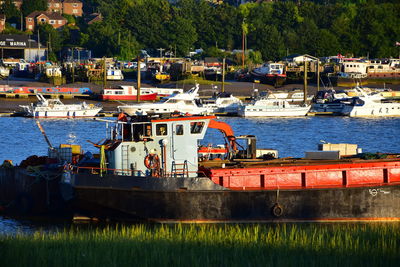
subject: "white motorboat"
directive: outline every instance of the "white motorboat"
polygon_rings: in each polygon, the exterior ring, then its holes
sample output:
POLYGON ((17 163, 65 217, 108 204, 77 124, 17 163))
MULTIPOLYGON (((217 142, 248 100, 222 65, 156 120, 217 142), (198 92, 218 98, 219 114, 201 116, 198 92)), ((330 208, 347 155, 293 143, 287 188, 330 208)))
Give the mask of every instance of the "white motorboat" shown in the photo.
POLYGON ((330 89, 328 90, 324 90, 318 91, 316 95, 310 110, 311 112, 322 113, 331 113, 335 115, 343 115, 344 110, 347 105, 351 104, 352 100, 346 93, 340 92, 339 93, 334 90, 330 89))
POLYGON ((400 116, 400 103, 396 102, 391 102, 384 98, 380 93, 376 93, 368 94, 360 87, 356 87, 355 90, 359 93, 360 97, 353 97, 351 103, 345 106, 343 110, 343 115, 354 117, 381 117, 400 116))
MULTIPOLYGON (((303 90, 297 89, 290 91, 269 91, 267 97, 270 99, 280 99, 285 100, 291 103, 298 102, 296 103, 303 102, 304 100, 304 94, 303 90)), ((311 101, 312 100, 314 96, 312 95, 307 95, 307 101, 311 101)), ((253 95, 258 95, 258 89, 254 89, 253 95)))
POLYGON ((224 113, 232 115, 237 115, 239 111, 242 107, 243 105, 242 101, 238 98, 233 96, 232 94, 224 92, 221 92, 213 97, 202 101, 203 107, 207 108, 210 114, 211 113, 224 113))
POLYGON ((285 73, 284 72, 284 68, 285 68, 284 64, 280 63, 266 63, 261 66, 261 67, 253 69, 251 72, 252 75, 259 78, 270 77, 277 77, 275 76, 282 77, 286 77, 285 73))
POLYGON ((208 112, 207 108, 201 106, 199 102, 198 95, 199 86, 198 84, 193 88, 188 91, 183 93, 179 93, 170 97, 155 103, 141 103, 119 106, 118 105, 118 110, 132 116, 136 115, 157 114, 170 113, 177 112, 194 114, 207 114, 208 112))
POLYGON ((24 112, 25 112, 25 116, 39 118, 65 118, 88 117, 93 117, 99 113, 102 107, 98 105, 88 104, 85 102, 78 104, 64 104, 58 99, 45 99, 42 94, 36 94, 39 102, 28 105, 20 105, 24 112))
POLYGON ((244 105, 242 109, 239 110, 239 115, 245 117, 292 117, 305 116, 308 112, 311 106, 307 105, 300 105, 290 104, 287 100, 279 99, 272 99, 268 98, 268 94, 266 92, 262 92, 259 97, 253 100, 253 102, 247 105, 244 105))

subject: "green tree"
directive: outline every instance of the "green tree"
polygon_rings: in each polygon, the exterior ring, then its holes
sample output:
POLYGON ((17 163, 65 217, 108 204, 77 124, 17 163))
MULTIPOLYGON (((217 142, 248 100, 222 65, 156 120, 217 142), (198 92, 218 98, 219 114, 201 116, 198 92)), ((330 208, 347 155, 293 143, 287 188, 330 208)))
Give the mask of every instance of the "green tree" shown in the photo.
POLYGON ((10 19, 15 19, 20 20, 21 13, 20 12, 16 7, 12 0, 5 0, 1 6, 0 10, 2 14, 4 14, 6 17, 7 21, 10 21, 10 19))
POLYGON ((56 61, 58 52, 62 49, 64 40, 61 36, 59 31, 53 28, 51 25, 47 24, 41 24, 35 29, 35 33, 40 35, 40 40, 41 44, 45 44, 44 45, 49 47, 49 59, 53 61, 56 61))
POLYGON ((166 29, 169 34, 167 35, 168 47, 177 51, 177 55, 182 56, 186 56, 197 40, 197 35, 196 30, 192 24, 190 20, 184 18, 178 15, 172 17, 171 21, 166 25, 166 29))
POLYGON ((46 11, 47 9, 47 0, 24 0, 22 5, 21 8, 22 11, 24 16, 26 16, 35 11, 46 11))

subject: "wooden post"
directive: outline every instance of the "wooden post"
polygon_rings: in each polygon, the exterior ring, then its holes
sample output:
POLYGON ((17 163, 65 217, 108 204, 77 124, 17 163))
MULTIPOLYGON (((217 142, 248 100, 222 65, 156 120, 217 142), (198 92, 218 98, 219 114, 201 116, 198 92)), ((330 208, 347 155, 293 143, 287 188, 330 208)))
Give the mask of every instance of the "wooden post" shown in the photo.
POLYGON ((103 57, 103 69, 104 73, 103 78, 103 89, 105 89, 107 85, 107 74, 106 63, 106 59, 107 58, 103 57))
POLYGON ((244 29, 242 29, 242 68, 244 71, 245 67, 245 43, 244 44, 245 34, 244 29))
POLYGON ((141 91, 140 93, 141 85, 141 75, 140 60, 140 56, 138 56, 137 59, 137 89, 136 87, 137 91, 137 102, 140 102, 140 95, 141 91))
POLYGON ((224 56, 223 60, 222 69, 222 88, 221 92, 225 92, 225 63, 226 59, 224 56))
POLYGON ((304 91, 303 89, 304 95, 304 104, 306 104, 307 100, 307 68, 308 64, 306 60, 304 60, 304 73, 303 71, 304 75, 304 91))
POLYGON ((319 59, 317 59, 317 64, 316 62, 317 66, 317 93, 320 89, 320 76, 319 63, 319 59))
POLYGON ((75 64, 76 63, 72 62, 72 83, 76 82, 75 81, 75 64))

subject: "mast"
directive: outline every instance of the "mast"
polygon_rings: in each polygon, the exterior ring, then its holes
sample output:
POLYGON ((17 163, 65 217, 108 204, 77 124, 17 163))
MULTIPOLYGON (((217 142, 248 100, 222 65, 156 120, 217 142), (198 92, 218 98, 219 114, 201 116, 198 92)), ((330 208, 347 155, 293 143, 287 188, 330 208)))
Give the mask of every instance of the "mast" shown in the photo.
POLYGON ((306 106, 307 98, 307 71, 308 63, 305 58, 304 61, 304 91, 303 89, 304 96, 303 101, 304 99, 304 103, 306 106))
POLYGON ((140 93, 141 83, 141 75, 140 60, 140 56, 138 56, 137 59, 137 102, 140 102, 140 95, 141 91, 140 93))
POLYGON ((226 59, 224 56, 223 60, 222 71, 222 90, 220 91, 225 92, 225 63, 226 59))
POLYGON ((244 52, 245 48, 245 34, 244 25, 244 21, 243 19, 242 30, 242 68, 244 71, 245 65, 245 50, 244 52))

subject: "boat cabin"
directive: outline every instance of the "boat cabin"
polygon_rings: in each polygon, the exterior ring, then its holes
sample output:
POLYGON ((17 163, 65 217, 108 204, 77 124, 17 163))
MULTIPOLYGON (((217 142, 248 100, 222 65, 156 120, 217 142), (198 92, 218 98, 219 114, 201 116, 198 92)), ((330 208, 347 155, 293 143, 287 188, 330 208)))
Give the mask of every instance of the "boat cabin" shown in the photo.
POLYGON ((107 123, 107 140, 102 144, 105 148, 106 160, 108 165, 106 169, 113 170, 115 174, 133 176, 167 176, 174 177, 178 176, 191 177, 196 177, 198 169, 198 141, 204 138, 210 119, 216 118, 213 116, 192 116, 188 117, 176 116, 160 117, 138 116, 129 118, 123 115, 119 119, 116 124, 111 126, 107 123))

